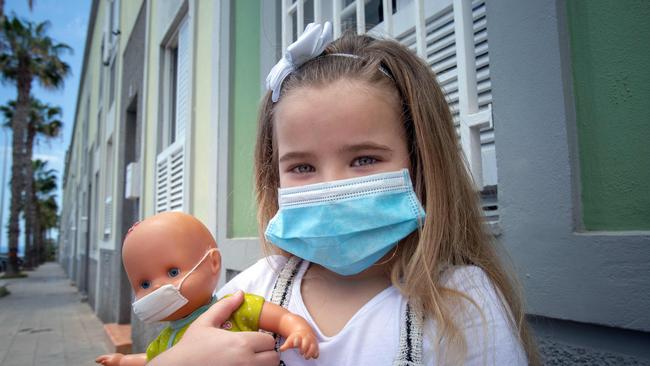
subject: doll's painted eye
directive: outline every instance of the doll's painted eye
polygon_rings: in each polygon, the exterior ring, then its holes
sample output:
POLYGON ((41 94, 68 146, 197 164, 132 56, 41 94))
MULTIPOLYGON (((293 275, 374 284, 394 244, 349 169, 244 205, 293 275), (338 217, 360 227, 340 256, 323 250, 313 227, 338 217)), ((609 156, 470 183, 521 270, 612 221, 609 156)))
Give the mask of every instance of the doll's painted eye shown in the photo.
POLYGON ((168 272, 169 277, 175 277, 179 275, 180 274, 180 270, 177 268, 170 268, 168 272))
POLYGON ((152 283, 148 280, 147 280, 140 282, 140 286, 142 289, 146 289, 150 288, 151 284, 152 283))

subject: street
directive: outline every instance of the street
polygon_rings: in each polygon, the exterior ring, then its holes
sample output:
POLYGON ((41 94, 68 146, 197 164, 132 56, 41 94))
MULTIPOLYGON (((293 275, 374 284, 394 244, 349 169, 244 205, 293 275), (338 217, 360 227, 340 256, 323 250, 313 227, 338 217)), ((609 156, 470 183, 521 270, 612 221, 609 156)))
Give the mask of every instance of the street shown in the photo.
POLYGON ((92 311, 88 304, 80 302, 81 297, 76 287, 70 285, 70 281, 65 275, 58 263, 50 262, 42 265, 34 271, 27 272, 28 278, 12 279, 2 279, 11 294, 0 299, 0 366, 53 365, 94 365, 94 358, 107 351, 104 341, 102 324, 92 311))

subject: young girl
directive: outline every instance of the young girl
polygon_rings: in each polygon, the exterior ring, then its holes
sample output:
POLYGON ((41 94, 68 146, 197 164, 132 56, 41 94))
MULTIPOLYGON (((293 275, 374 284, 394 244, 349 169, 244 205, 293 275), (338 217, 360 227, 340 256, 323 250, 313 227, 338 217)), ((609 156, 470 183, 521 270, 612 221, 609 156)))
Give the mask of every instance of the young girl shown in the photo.
POLYGON ((502 365, 539 364, 538 357, 525 321, 523 309, 511 277, 499 259, 500 255, 482 220, 477 194, 464 165, 449 107, 430 67, 399 43, 346 33, 333 43, 329 43, 331 28, 311 24, 266 79, 270 90, 262 101, 255 159, 258 219, 266 250, 277 253, 257 262, 221 289, 217 295, 241 290, 261 295, 306 318, 317 334, 321 354, 317 360, 306 361, 293 349, 279 355, 286 365, 401 365, 476 364, 502 365))

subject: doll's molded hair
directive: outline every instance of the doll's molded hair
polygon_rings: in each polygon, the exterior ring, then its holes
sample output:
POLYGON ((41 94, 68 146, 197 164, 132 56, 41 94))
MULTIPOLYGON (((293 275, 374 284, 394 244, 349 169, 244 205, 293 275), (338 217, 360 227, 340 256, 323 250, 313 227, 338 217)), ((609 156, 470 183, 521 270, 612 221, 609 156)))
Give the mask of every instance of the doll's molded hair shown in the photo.
POLYGON ((137 226, 142 222, 140 221, 136 221, 128 230, 126 235, 125 238, 125 240, 127 236, 128 238, 128 236, 135 228, 137 226))

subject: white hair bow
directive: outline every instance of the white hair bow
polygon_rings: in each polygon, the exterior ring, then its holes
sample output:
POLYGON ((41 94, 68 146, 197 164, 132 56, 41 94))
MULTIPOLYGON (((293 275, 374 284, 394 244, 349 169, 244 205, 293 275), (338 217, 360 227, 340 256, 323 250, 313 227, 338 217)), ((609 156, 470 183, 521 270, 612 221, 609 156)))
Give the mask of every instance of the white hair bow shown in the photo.
POLYGON ((288 46, 285 54, 271 70, 268 75, 266 81, 266 86, 268 90, 272 90, 272 101, 277 102, 279 98, 281 86, 286 77, 300 66, 309 60, 321 54, 327 46, 333 40, 332 31, 332 26, 330 22, 326 22, 322 25, 317 23, 312 23, 308 24, 301 36, 295 42, 288 46))

